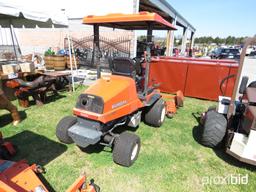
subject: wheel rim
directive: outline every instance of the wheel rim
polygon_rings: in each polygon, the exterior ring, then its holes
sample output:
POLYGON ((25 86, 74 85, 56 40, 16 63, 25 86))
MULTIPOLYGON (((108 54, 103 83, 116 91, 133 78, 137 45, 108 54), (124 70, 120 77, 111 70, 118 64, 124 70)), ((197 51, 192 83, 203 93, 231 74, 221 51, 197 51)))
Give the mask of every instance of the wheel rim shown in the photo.
POLYGON ((138 143, 136 143, 136 144, 133 148, 131 156, 131 160, 134 160, 137 154, 138 150, 138 143))
POLYGON ((165 106, 162 110, 161 115, 161 124, 163 122, 166 114, 166 111, 165 106))

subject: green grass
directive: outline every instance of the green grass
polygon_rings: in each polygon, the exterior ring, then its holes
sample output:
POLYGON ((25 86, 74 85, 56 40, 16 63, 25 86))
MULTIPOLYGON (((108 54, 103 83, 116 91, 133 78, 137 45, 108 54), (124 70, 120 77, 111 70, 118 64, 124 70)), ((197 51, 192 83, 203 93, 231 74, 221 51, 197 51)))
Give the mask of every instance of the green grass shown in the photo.
POLYGON ((189 98, 186 98, 184 107, 178 110, 177 115, 172 119, 167 119, 164 125, 158 129, 147 126, 142 122, 136 132, 141 137, 142 145, 138 159, 132 167, 127 168, 116 165, 112 160, 112 155, 109 149, 87 153, 81 151, 74 144, 70 145, 60 144, 55 135, 55 127, 59 120, 64 116, 72 114, 71 110, 75 103, 78 96, 83 89, 81 88, 72 94, 68 93, 61 93, 63 97, 44 105, 43 107, 32 106, 26 110, 19 108, 22 114, 27 117, 16 128, 5 122, 11 119, 6 111, 0 110, 0 118, 1 130, 6 138, 18 145, 19 151, 14 160, 27 159, 29 163, 35 163, 40 164, 46 167, 47 172, 44 176, 45 178, 57 192, 65 191, 75 180, 80 174, 85 173, 90 178, 94 178, 96 183, 100 185, 103 192, 145 192, 187 191, 195 192, 202 191, 254 191, 256 187, 256 178, 255 169, 251 166, 247 166, 236 161, 221 151, 217 151, 201 146, 197 141, 198 121, 193 117, 193 113, 200 113, 216 103, 189 98), (203 177, 207 177, 228 176, 230 174, 240 174, 249 176, 249 181, 248 185, 203 185, 202 182, 203 177))

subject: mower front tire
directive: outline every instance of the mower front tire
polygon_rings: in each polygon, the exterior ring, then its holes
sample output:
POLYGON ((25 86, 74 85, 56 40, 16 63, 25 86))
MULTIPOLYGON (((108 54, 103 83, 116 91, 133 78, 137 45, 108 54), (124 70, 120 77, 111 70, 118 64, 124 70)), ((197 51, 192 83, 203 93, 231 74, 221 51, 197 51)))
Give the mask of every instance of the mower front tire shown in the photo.
POLYGON ((144 118, 145 123, 151 126, 158 127, 160 127, 163 123, 165 119, 166 114, 166 110, 165 101, 161 98, 151 106, 146 112, 144 118))
POLYGON ((123 132, 116 138, 114 142, 113 155, 113 161, 118 164, 126 167, 130 167, 136 160, 138 156, 140 149, 140 144, 141 146, 140 139, 137 135, 127 132, 123 132))
POLYGON ((66 144, 70 144, 74 142, 73 141, 69 136, 68 133, 68 129, 76 123, 77 121, 76 117, 71 116, 67 116, 60 120, 61 121, 57 124, 56 131, 56 135, 58 139, 62 142, 66 144))
POLYGON ((211 148, 218 147, 221 143, 226 133, 227 125, 227 121, 225 117, 221 114, 216 111, 212 110, 209 110, 205 115, 205 119, 203 127, 201 142, 204 145, 211 148))

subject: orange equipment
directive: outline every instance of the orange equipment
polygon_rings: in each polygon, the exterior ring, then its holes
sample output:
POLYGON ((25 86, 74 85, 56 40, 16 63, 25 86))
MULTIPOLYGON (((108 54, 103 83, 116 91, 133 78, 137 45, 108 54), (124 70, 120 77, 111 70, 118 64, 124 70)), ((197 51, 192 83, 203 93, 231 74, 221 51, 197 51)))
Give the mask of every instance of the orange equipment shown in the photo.
MULTIPOLYGON (((34 164, 30 166, 24 161, 14 162, 0 159, 0 192, 48 192, 46 186, 42 183, 37 174, 40 174, 44 172, 44 168, 43 170, 40 166, 34 164)), ((87 184, 86 185, 86 180, 85 176, 80 176, 75 182, 75 183, 70 186, 66 192, 99 192, 99 187, 92 182, 93 183, 87 184)))
POLYGON ((178 91, 177 90, 176 95, 172 95, 164 93, 161 93, 163 99, 164 97, 166 104, 166 113, 167 117, 171 118, 176 114, 177 110, 178 107, 182 107, 183 106, 184 96, 182 91, 178 91))
MULTIPOLYGON (((3 137, 0 131, 0 192, 49 192, 43 183, 42 183, 37 174, 45 173, 45 169, 38 165, 34 164, 30 166, 25 160, 17 162, 6 160, 13 156, 16 152, 15 148, 11 142, 4 141, 3 137)), ((99 192, 100 188, 92 181, 90 183, 86 183, 86 176, 80 176, 68 189, 66 192, 99 192)))
MULTIPOLYGON (((97 71, 98 80, 80 95, 73 112, 76 117, 72 116, 64 117, 58 124, 56 130, 56 135, 60 141, 68 144, 74 142, 81 148, 85 148, 89 145, 101 144, 109 147, 113 147, 113 160, 118 164, 129 167, 134 163, 138 156, 140 148, 140 138, 136 135, 121 128, 127 126, 137 128, 142 119, 148 124, 155 127, 159 127, 163 124, 167 110, 170 116, 176 112, 177 105, 181 106, 183 100, 183 96, 180 92, 176 97, 172 97, 177 101, 169 101, 165 102, 156 84, 149 81, 149 74, 151 55, 150 49, 152 42, 152 33, 153 29, 175 30, 174 26, 155 13, 142 12, 137 14, 112 14, 104 16, 88 16, 83 19, 83 23, 93 25, 94 29, 94 52, 100 50, 99 43, 99 26, 111 27, 115 28, 132 30, 139 29, 143 29, 147 30, 147 39, 145 56, 145 60, 141 62, 137 60, 123 57, 115 57, 109 62, 112 75, 101 78, 101 68, 98 62, 97 71), (119 128, 120 132, 114 132, 115 128, 119 128)), ((94 57, 99 54, 93 53, 94 57)))
POLYGON ((101 26, 115 28, 130 30, 143 30, 148 29, 144 26, 148 25, 145 23, 154 23, 154 29, 157 30, 168 30, 166 29, 173 30, 177 30, 173 25, 164 19, 159 15, 157 13, 145 12, 140 12, 136 14, 110 14, 103 16, 96 16, 90 15, 86 17, 83 18, 83 23, 85 24, 89 24, 93 25, 97 24, 101 26))
POLYGON ((39 170, 36 165, 29 166, 25 161, 15 162, 4 160, 0 160, 0 192, 20 192, 31 191, 35 192, 38 191, 47 192, 47 190, 40 180, 36 175, 39 171, 39 170))

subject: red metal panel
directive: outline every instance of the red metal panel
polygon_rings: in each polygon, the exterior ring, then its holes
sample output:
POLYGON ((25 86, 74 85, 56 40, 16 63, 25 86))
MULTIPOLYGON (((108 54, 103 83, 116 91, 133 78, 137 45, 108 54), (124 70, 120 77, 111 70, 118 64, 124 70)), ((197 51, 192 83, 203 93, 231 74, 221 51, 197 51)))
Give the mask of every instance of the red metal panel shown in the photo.
POLYGON ((229 59, 220 59, 222 60, 216 59, 205 59, 199 58, 183 57, 178 57, 164 56, 160 56, 160 59, 168 59, 177 60, 190 62, 193 61, 204 62, 208 62, 216 64, 237 64, 237 61, 229 59))
MULTIPOLYGON (((193 64, 191 63, 188 70, 186 87, 184 92, 186 96, 194 97, 212 100, 216 100, 221 93, 220 90, 220 84, 223 79, 224 78, 229 75, 229 67, 220 65, 208 64, 193 64)), ((223 85, 223 90, 225 90, 226 85, 223 85)))
MULTIPOLYGON (((152 59, 150 73, 150 82, 161 83, 159 88, 162 92, 173 93, 179 90, 183 91, 185 96, 187 96, 205 99, 213 100, 217 100, 219 95, 222 95, 220 89, 220 85, 222 80, 226 77, 233 74, 237 74, 238 65, 236 61, 228 60, 215 60, 205 59, 185 58, 163 57, 157 58, 159 59, 154 58, 152 59)), ((225 96, 231 96, 234 86, 235 78, 233 77, 224 82, 222 88, 225 96)))
POLYGON ((188 64, 179 61, 163 59, 158 60, 153 58, 151 64, 150 69, 150 73, 149 77, 150 81, 149 81, 151 85, 153 83, 151 82, 157 83, 161 84, 160 85, 159 89, 163 92, 171 93, 175 93, 178 89, 184 92, 185 88, 185 83, 188 64))

